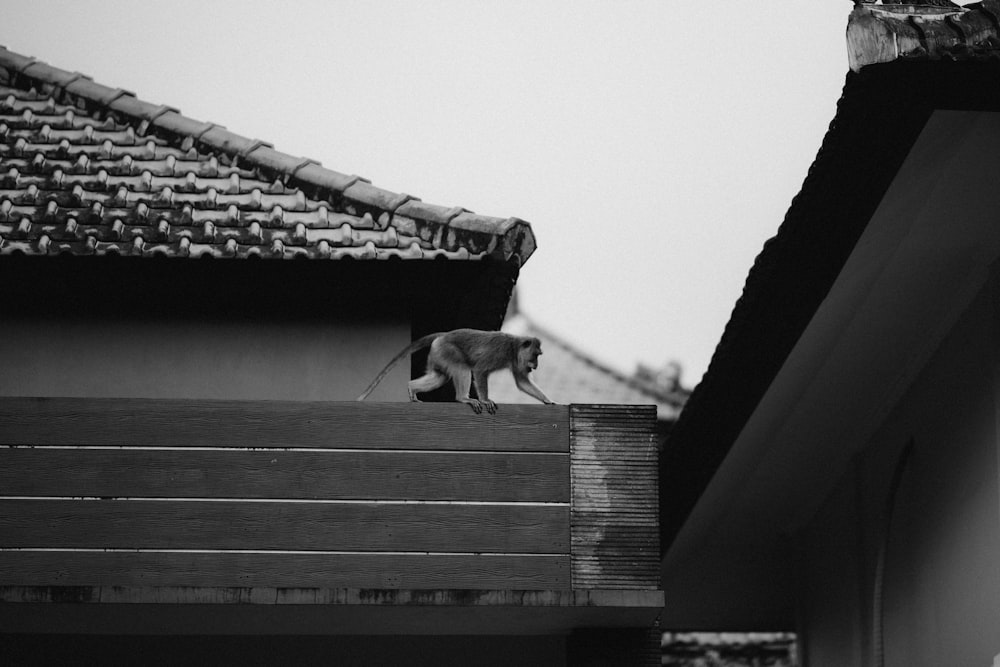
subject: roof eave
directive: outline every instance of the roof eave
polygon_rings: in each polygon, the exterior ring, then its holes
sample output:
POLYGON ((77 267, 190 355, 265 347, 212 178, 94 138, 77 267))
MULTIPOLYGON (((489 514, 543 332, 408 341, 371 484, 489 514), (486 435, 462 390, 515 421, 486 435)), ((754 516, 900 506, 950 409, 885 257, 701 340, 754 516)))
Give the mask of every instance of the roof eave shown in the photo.
POLYGON ((703 379, 695 389, 670 436, 661 465, 661 483, 672 492, 661 494, 662 545, 671 543, 830 290, 932 112, 938 108, 1000 111, 1000 60, 900 60, 874 65, 849 73, 838 110, 818 154, 775 237, 768 241, 756 260, 703 379))
POLYGON ((133 92, 96 83, 88 76, 54 67, 38 60, 12 52, 0 45, 0 66, 41 85, 63 91, 82 101, 135 120, 141 136, 153 132, 172 136, 188 146, 224 153, 246 164, 258 167, 273 178, 301 187, 311 195, 326 199, 336 198, 373 214, 383 227, 390 226, 398 213, 422 225, 442 226, 453 236, 472 234, 493 239, 476 245, 488 247, 487 256, 505 261, 515 260, 523 266, 537 246, 531 224, 517 218, 501 218, 474 214, 460 207, 449 208, 425 203, 410 195, 378 188, 360 176, 344 174, 324 167, 317 161, 308 158, 293 156, 274 149, 270 143, 241 136, 216 123, 199 121, 183 115, 177 108, 141 101, 133 92))

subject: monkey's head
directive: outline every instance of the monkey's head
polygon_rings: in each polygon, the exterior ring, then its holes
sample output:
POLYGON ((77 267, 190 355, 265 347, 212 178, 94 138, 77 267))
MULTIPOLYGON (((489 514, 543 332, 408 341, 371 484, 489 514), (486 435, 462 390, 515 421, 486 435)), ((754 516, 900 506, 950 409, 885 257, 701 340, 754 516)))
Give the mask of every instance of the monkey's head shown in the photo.
POLYGON ((538 357, 542 354, 541 347, 541 342, 538 338, 532 337, 528 337, 522 339, 519 345, 518 359, 520 367, 526 372, 537 369, 538 365, 538 357))

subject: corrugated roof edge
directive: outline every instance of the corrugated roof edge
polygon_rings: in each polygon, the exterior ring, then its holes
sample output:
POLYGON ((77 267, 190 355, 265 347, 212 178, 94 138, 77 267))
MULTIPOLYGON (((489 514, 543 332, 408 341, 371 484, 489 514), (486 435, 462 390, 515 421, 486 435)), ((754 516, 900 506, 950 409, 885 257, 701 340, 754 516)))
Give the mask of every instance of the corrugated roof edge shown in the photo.
POLYGON ((410 195, 378 188, 360 176, 344 174, 324 167, 317 161, 277 151, 267 142, 238 135, 215 123, 195 120, 182 114, 177 108, 142 101, 133 92, 96 83, 88 76, 54 67, 36 59, 13 52, 0 44, 0 66, 30 80, 62 91, 135 120, 142 136, 152 128, 173 135, 181 140, 232 156, 242 162, 255 166, 286 183, 297 183, 311 196, 326 199, 336 198, 379 211, 379 215, 372 216, 387 228, 396 214, 444 226, 457 232, 483 233, 497 237, 498 242, 491 244, 491 255, 503 260, 516 259, 522 266, 538 246, 530 223, 518 218, 501 218, 474 214, 460 207, 450 208, 426 203, 410 195))

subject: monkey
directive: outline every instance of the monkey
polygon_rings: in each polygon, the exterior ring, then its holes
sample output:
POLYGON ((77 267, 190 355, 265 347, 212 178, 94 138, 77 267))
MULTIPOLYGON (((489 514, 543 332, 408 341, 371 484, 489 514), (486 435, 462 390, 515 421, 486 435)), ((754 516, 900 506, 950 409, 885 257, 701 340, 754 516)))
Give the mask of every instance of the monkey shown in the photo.
POLYGON ((538 367, 538 358, 542 353, 540 339, 533 337, 521 337, 500 332, 469 329, 457 329, 449 332, 435 333, 419 338, 396 355, 375 378, 357 400, 363 401, 399 361, 416 351, 430 346, 425 375, 408 382, 409 399, 419 403, 418 393, 430 391, 444 385, 449 379, 454 383, 457 401, 468 404, 478 414, 484 410, 494 415, 498 405, 488 397, 488 376, 495 371, 509 367, 520 390, 545 404, 554 404, 530 378, 529 373, 538 367), (479 399, 470 398, 470 372, 479 399))

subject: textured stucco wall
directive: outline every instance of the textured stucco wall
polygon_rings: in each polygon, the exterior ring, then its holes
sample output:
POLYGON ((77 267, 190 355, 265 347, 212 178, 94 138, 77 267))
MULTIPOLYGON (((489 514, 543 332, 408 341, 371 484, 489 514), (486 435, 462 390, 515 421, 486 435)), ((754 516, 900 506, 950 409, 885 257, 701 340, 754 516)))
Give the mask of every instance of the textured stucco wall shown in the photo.
MULTIPOLYGON (((0 340, 7 341, 0 376, 0 396, 196 398, 287 400, 354 400, 389 359, 411 341, 409 321, 366 321, 347 323, 312 321, 207 321, 194 319, 165 321, 78 319, 64 320, 25 318, 0 320, 0 340)), ((409 363, 402 361, 367 400, 375 401, 406 401, 409 363)))

